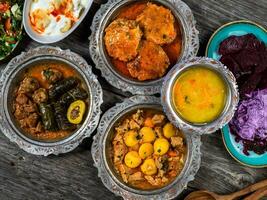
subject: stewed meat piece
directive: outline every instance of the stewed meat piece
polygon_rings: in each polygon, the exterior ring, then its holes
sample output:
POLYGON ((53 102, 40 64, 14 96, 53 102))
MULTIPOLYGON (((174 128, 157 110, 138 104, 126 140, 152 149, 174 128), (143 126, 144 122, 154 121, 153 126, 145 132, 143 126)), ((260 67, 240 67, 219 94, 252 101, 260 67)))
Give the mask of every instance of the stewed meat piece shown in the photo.
POLYGON ((154 125, 160 125, 164 122, 165 118, 165 116, 161 114, 156 114, 152 117, 152 121, 154 125))
POLYGON ((55 83, 60 80, 62 79, 63 75, 59 70, 51 68, 45 70, 43 70, 42 75, 45 80, 49 83, 51 84, 55 83))
POLYGON ((25 77, 23 81, 21 83, 19 88, 18 93, 29 93, 33 92, 39 88, 39 84, 38 80, 34 79, 36 78, 31 77, 27 77, 29 76, 25 77))
POLYGON ((23 119, 27 117, 27 114, 24 110, 22 105, 18 104, 14 104, 14 110, 15 108, 14 114, 15 118, 19 120, 23 119))
POLYGON ((182 147, 183 145, 183 138, 178 136, 176 137, 171 137, 171 145, 174 147, 182 147))
POLYGON ((107 51, 110 56, 116 59, 127 62, 133 59, 137 56, 138 52, 138 48, 142 37, 142 32, 137 22, 133 20, 122 19, 118 19, 114 21, 106 28, 105 33, 106 31, 105 38, 104 38, 107 51))
POLYGON ((136 78, 141 81, 149 80, 158 78, 163 76, 166 72, 166 71, 170 64, 170 61, 167 55, 162 48, 162 47, 152 42, 147 41, 143 41, 139 52, 139 56, 134 60, 128 63, 127 66, 128 70, 132 77, 136 78))
POLYGON ((142 13, 138 16, 136 20, 140 23, 141 28, 144 29, 145 38, 150 41, 155 43, 159 45, 169 44, 169 43, 173 42, 177 35, 177 33, 174 25, 175 21, 175 19, 171 11, 165 7, 156 5, 157 4, 148 3, 147 6, 142 13))
POLYGON ((27 103, 29 99, 28 98, 25 94, 21 93, 19 93, 16 98, 16 102, 21 105, 23 105, 27 103))
POLYGON ((129 176, 129 181, 140 181, 144 180, 144 178, 141 172, 136 172, 130 175, 129 176))
POLYGON ((38 88, 40 89, 36 90, 32 96, 34 102, 38 104, 47 102, 48 98, 48 95, 46 89, 42 88, 38 88))
POLYGON ((28 114, 32 113, 37 112, 38 109, 36 105, 33 101, 29 100, 28 103, 23 105, 24 112, 28 113, 28 114))

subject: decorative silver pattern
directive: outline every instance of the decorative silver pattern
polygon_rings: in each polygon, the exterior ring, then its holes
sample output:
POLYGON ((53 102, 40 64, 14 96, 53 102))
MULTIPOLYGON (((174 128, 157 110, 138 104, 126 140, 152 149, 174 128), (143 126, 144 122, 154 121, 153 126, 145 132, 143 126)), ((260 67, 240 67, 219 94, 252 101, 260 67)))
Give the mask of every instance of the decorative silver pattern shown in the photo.
MULTIPOLYGON (((135 2, 128 0, 109 0, 106 4, 102 5, 96 14, 92 23, 91 29, 92 33, 89 38, 90 42, 89 48, 91 56, 97 68, 101 70, 102 76, 113 86, 124 91, 132 92, 130 93, 135 94, 142 94, 149 95, 159 93, 161 89, 163 78, 157 80, 145 82, 140 82, 133 80, 124 77, 116 71, 112 65, 108 60, 104 49, 103 38, 105 26, 109 24, 108 20, 112 18, 119 9, 126 5, 130 2, 135 2)), ((195 57, 198 51, 199 47, 199 39, 198 35, 199 33, 196 27, 196 22, 194 18, 193 14, 191 10, 183 1, 179 0, 152 0, 158 3, 165 5, 175 12, 176 16, 182 25, 184 38, 184 46, 182 54, 180 58, 177 63, 195 57)))
POLYGON ((92 72, 91 68, 84 59, 77 54, 72 52, 69 50, 61 50, 60 48, 48 46, 42 46, 34 49, 30 49, 28 52, 24 52, 10 61, 6 68, 2 71, 2 75, 0 81, 0 103, 1 107, 0 112, 0 129, 10 141, 15 143, 22 149, 29 153, 37 155, 42 155, 46 156, 50 154, 57 154, 69 152, 78 146, 84 138, 89 137, 96 128, 99 121, 101 112, 100 107, 103 101, 102 98, 102 89, 96 77, 92 72), (87 117, 81 128, 68 138, 65 139, 59 142, 49 143, 32 141, 21 136, 21 135, 18 131, 14 129, 13 123, 10 119, 7 108, 8 100, 7 94, 9 90, 7 83, 15 76, 14 71, 22 68, 25 63, 35 59, 40 60, 43 58, 41 57, 65 60, 72 64, 76 69, 80 71, 85 79, 90 95, 90 106, 87 117))
POLYGON ((163 84, 162 91, 162 95, 161 99, 164 110, 168 117, 171 122, 181 129, 186 131, 193 132, 200 135, 212 133, 221 128, 229 122, 233 117, 237 107, 239 100, 238 86, 237 86, 235 77, 230 70, 219 61, 210 58, 200 57, 196 57, 192 59, 176 65, 167 75, 163 84), (182 119, 176 112, 172 102, 172 91, 174 83, 176 79, 179 75, 181 73, 188 68, 192 66, 197 66, 195 65, 206 66, 215 70, 222 75, 225 80, 227 84, 228 92, 228 96, 225 108, 223 112, 219 118, 212 122, 204 124, 197 125, 191 124, 182 119))
POLYGON ((161 199, 167 200, 168 199, 172 199, 180 194, 187 186, 188 182, 193 180, 200 166, 201 158, 201 154, 200 150, 201 142, 199 135, 189 133, 184 131, 188 148, 188 153, 186 162, 183 170, 179 176, 171 183, 165 187, 157 190, 151 191, 143 191, 134 189, 128 186, 121 181, 115 176, 107 163, 105 155, 105 145, 111 141, 106 141, 109 136, 111 128, 117 121, 119 119, 118 116, 123 116, 134 109, 142 108, 146 105, 154 106, 154 108, 161 108, 160 99, 155 97, 147 96, 133 96, 122 103, 118 104, 107 111, 103 116, 100 121, 97 131, 97 133, 94 137, 91 153, 94 160, 95 166, 98 170, 98 175, 101 179, 103 183, 110 191, 119 196, 121 196, 125 199, 134 200, 138 200, 142 199, 146 200, 161 199))

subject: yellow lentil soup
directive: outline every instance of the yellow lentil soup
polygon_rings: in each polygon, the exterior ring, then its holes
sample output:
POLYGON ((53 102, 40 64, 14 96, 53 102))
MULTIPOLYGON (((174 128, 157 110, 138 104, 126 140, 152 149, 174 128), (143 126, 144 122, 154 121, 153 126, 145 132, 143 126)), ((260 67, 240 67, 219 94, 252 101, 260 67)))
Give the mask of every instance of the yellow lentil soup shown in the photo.
POLYGON ((184 72, 179 76, 175 82, 173 89, 173 102, 175 107, 177 111, 183 119, 189 122, 194 123, 207 123, 212 121, 219 117, 224 109, 227 95, 226 83, 218 73, 206 67, 200 66, 196 66, 184 72))

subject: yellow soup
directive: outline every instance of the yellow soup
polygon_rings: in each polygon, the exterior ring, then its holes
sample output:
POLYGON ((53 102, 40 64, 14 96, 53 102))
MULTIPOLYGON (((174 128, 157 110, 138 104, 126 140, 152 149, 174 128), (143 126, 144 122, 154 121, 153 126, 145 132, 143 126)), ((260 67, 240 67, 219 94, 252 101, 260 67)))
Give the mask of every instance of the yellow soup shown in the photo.
POLYGON ((174 104, 179 114, 186 120, 192 123, 203 123, 210 122, 214 120, 220 115, 223 110, 225 106, 226 97, 227 93, 225 83, 223 79, 215 72, 207 68, 203 67, 196 67, 186 71, 180 75, 176 81, 173 90, 173 96, 174 104))

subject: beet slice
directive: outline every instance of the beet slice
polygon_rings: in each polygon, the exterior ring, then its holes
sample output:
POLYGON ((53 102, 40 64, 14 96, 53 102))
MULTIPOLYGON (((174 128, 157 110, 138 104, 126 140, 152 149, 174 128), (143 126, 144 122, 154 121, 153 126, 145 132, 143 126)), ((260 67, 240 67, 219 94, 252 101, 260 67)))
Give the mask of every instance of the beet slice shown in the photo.
POLYGON ((260 56, 258 52, 254 50, 255 51, 244 49, 243 49, 236 55, 235 59, 241 67, 241 70, 245 73, 247 73, 253 71, 254 67, 258 66, 260 62, 260 56))
POLYGON ((267 68, 263 73, 262 78, 259 84, 259 88, 262 89, 266 89, 267 87, 267 68))
POLYGON ((262 51, 264 52, 259 52, 260 58, 260 62, 258 66, 255 70, 255 73, 260 73, 266 70, 267 70, 267 51, 262 51))
POLYGON ((245 98, 246 94, 248 94, 254 90, 258 88, 263 89, 267 88, 267 48, 264 42, 259 41, 256 36, 252 34, 249 34, 241 36, 231 36, 220 43, 219 52, 222 56, 220 61, 225 65, 232 71, 236 78, 240 89, 240 94, 241 98, 245 98))
POLYGON ((263 52, 267 51, 266 47, 264 42, 261 42, 260 45, 257 50, 259 52, 263 52))
POLYGON ((255 74, 250 75, 246 82, 241 86, 240 90, 240 94, 241 98, 245 98, 247 94, 249 94, 256 89, 261 80, 263 75, 262 73, 258 74, 254 73, 255 74))
POLYGON ((242 49, 244 44, 244 40, 240 37, 236 36, 230 36, 230 37, 226 39, 222 42, 221 43, 219 49, 219 54, 224 55, 236 53, 242 49))
POLYGON ((239 65, 233 58, 230 54, 226 55, 223 55, 220 60, 222 63, 228 67, 230 71, 232 71, 234 75, 236 78, 237 79, 241 76, 242 72, 239 65))
POLYGON ((244 44, 243 48, 248 50, 253 51, 260 49, 261 45, 261 43, 257 38, 255 35, 251 34, 246 34, 248 35, 243 36, 244 44))

